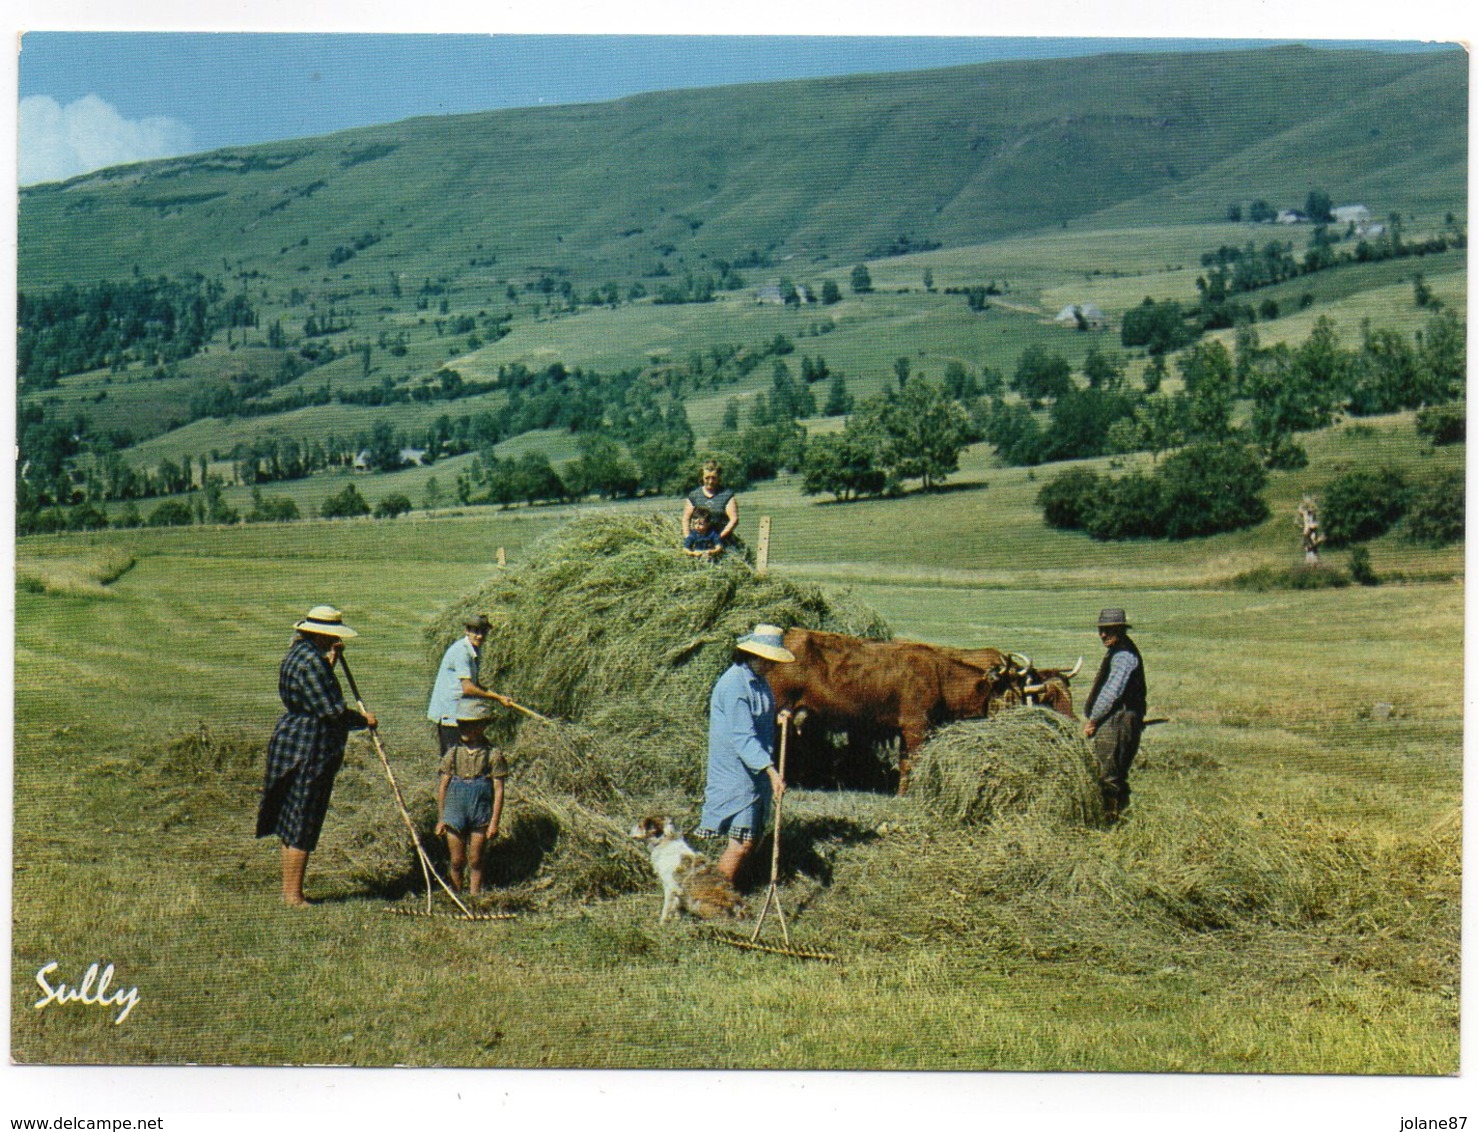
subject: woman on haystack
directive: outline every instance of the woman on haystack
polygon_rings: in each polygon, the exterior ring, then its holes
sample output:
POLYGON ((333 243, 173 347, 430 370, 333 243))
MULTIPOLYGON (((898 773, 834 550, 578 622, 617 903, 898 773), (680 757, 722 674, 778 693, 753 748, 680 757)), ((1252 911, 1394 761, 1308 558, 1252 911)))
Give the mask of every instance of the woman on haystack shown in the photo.
POLYGON ((285 708, 269 741, 264 789, 257 824, 257 838, 276 834, 281 840, 282 898, 291 907, 306 907, 312 903, 304 897, 303 884, 309 855, 317 846, 335 778, 343 760, 348 731, 377 726, 375 715, 348 708, 333 669, 343 652, 345 639, 359 635, 344 624, 340 610, 321 604, 294 625, 296 635, 279 671, 279 693, 285 708))
POLYGON ((733 490, 723 488, 721 484, 721 467, 716 461, 710 460, 702 466, 700 486, 692 491, 685 499, 682 521, 682 534, 685 540, 692 531, 692 518, 696 509, 702 508, 710 513, 721 547, 731 546, 738 519, 737 501, 733 490))

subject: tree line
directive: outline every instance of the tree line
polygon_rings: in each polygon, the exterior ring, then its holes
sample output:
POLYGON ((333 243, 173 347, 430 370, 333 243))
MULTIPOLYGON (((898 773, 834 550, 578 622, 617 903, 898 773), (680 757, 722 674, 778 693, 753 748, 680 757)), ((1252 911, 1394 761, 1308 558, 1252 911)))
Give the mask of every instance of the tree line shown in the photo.
POLYGON ((53 387, 61 376, 107 367, 117 370, 134 361, 160 366, 195 355, 220 329, 257 326, 257 315, 244 293, 227 295, 224 284, 197 274, 176 281, 165 277, 80 286, 70 285, 42 294, 20 292, 17 296, 17 373, 23 390, 31 391, 53 387))

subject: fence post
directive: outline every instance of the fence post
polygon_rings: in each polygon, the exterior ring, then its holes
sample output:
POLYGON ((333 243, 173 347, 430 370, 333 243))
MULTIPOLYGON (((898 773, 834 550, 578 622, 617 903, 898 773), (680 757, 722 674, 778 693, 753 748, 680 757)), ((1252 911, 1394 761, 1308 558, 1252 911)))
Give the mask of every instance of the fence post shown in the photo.
POLYGON ((755 572, 760 575, 767 572, 770 543, 771 527, 771 517, 767 515, 760 517, 755 572))
POLYGON ((506 567, 506 557, 505 548, 500 545, 497 549, 497 565, 501 568, 506 567))

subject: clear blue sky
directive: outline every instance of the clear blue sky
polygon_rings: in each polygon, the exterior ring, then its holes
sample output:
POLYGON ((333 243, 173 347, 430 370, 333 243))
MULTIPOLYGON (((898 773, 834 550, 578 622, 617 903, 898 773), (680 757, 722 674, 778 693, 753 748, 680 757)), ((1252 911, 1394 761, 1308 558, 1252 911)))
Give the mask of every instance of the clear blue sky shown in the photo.
MULTIPOLYGON (((311 135, 414 117, 520 106, 609 100, 636 92, 854 73, 911 70, 1020 57, 1062 57, 1110 51, 1208 50, 1268 44, 1269 40, 877 37, 289 34, 134 32, 32 32, 24 35, 19 61, 20 183, 55 180, 126 161, 311 135)), ((1415 50, 1419 44, 1343 42, 1337 45, 1415 50)))

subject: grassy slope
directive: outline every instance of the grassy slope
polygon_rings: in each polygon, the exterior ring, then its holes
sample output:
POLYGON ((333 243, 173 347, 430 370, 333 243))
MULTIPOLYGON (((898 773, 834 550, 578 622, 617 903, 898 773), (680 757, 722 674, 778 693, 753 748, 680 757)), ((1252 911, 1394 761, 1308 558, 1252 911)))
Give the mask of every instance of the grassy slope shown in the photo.
MULTIPOLYGON (((772 963, 699 944, 684 928, 657 932, 646 895, 480 929, 386 919, 339 859, 352 852, 354 791, 384 791, 362 746, 353 758, 313 883, 328 900, 310 933, 273 903, 274 854, 248 837, 250 789, 221 814, 161 809, 132 766, 151 764, 165 741, 205 724, 218 735, 264 736, 276 712, 272 675, 289 623, 305 602, 331 598, 356 613, 355 671, 381 720, 403 784, 425 790, 421 625, 442 603, 485 577, 499 544, 515 557, 562 513, 541 510, 389 524, 364 522, 25 540, 25 558, 63 560, 127 545, 139 561, 103 598, 18 594, 16 673, 17 872, 13 1002, 44 956, 107 953, 142 986, 149 1012, 125 1028, 15 1008, 14 1049, 22 1060, 632 1065, 852 1066, 1432 1073, 1455 1068, 1455 1012, 1446 992, 1319 959, 1324 943, 1298 934, 1247 941, 1188 938, 1173 964, 1123 970, 1073 958, 998 953, 952 936, 948 945, 889 929, 889 912, 860 913, 856 901, 877 849, 843 849, 829 890, 793 881, 793 932, 846 953, 840 969, 772 963), (632 1036, 685 1030, 718 1011, 731 1019, 722 1036, 694 1047, 632 1036), (449 959, 476 973, 478 996, 448 995, 439 976, 449 959), (53 759, 73 735, 87 735, 88 771, 53 759), (157 985, 163 968, 190 972, 198 989, 183 998, 157 985), (491 1028, 478 1024, 479 1003, 513 999, 491 1028), (311 995, 282 996, 304 969, 318 970, 311 995), (59 673, 74 691, 63 704, 49 691, 59 673), (84 813, 104 815, 105 852, 84 813), (223 972, 218 953, 242 957, 223 972), (1379 1014, 1378 1033, 1358 1020, 1379 1014)), ((1462 592, 1451 583, 1309 594, 1238 594, 1205 583, 1249 562, 1296 557, 1285 499, 1301 485, 1274 486, 1281 516, 1262 531, 1170 547, 1103 546, 1044 530, 1028 505, 1033 486, 1013 473, 991 473, 988 489, 849 507, 807 507, 781 485, 745 496, 745 522, 773 513, 777 568, 854 585, 906 635, 956 644, 1003 643, 1053 662, 1094 650, 1087 624, 1102 603, 1130 606, 1154 672, 1155 709, 1178 721, 1149 737, 1139 777, 1140 837, 1245 797, 1278 821, 1286 811, 1383 838, 1410 837, 1457 804, 1462 592), (1398 716, 1380 727, 1361 720, 1377 698, 1396 701, 1398 716), (1319 696, 1283 694, 1317 671, 1319 696), (1407 770, 1390 774, 1390 751, 1403 751, 1407 770)), ((793 820, 910 824, 907 806, 884 797, 798 794, 793 820)), ((1389 437, 1330 435, 1315 445, 1315 458, 1413 457, 1407 422, 1389 437)), ((1421 556, 1390 538, 1376 546, 1377 569, 1461 570, 1460 552, 1421 556)))

